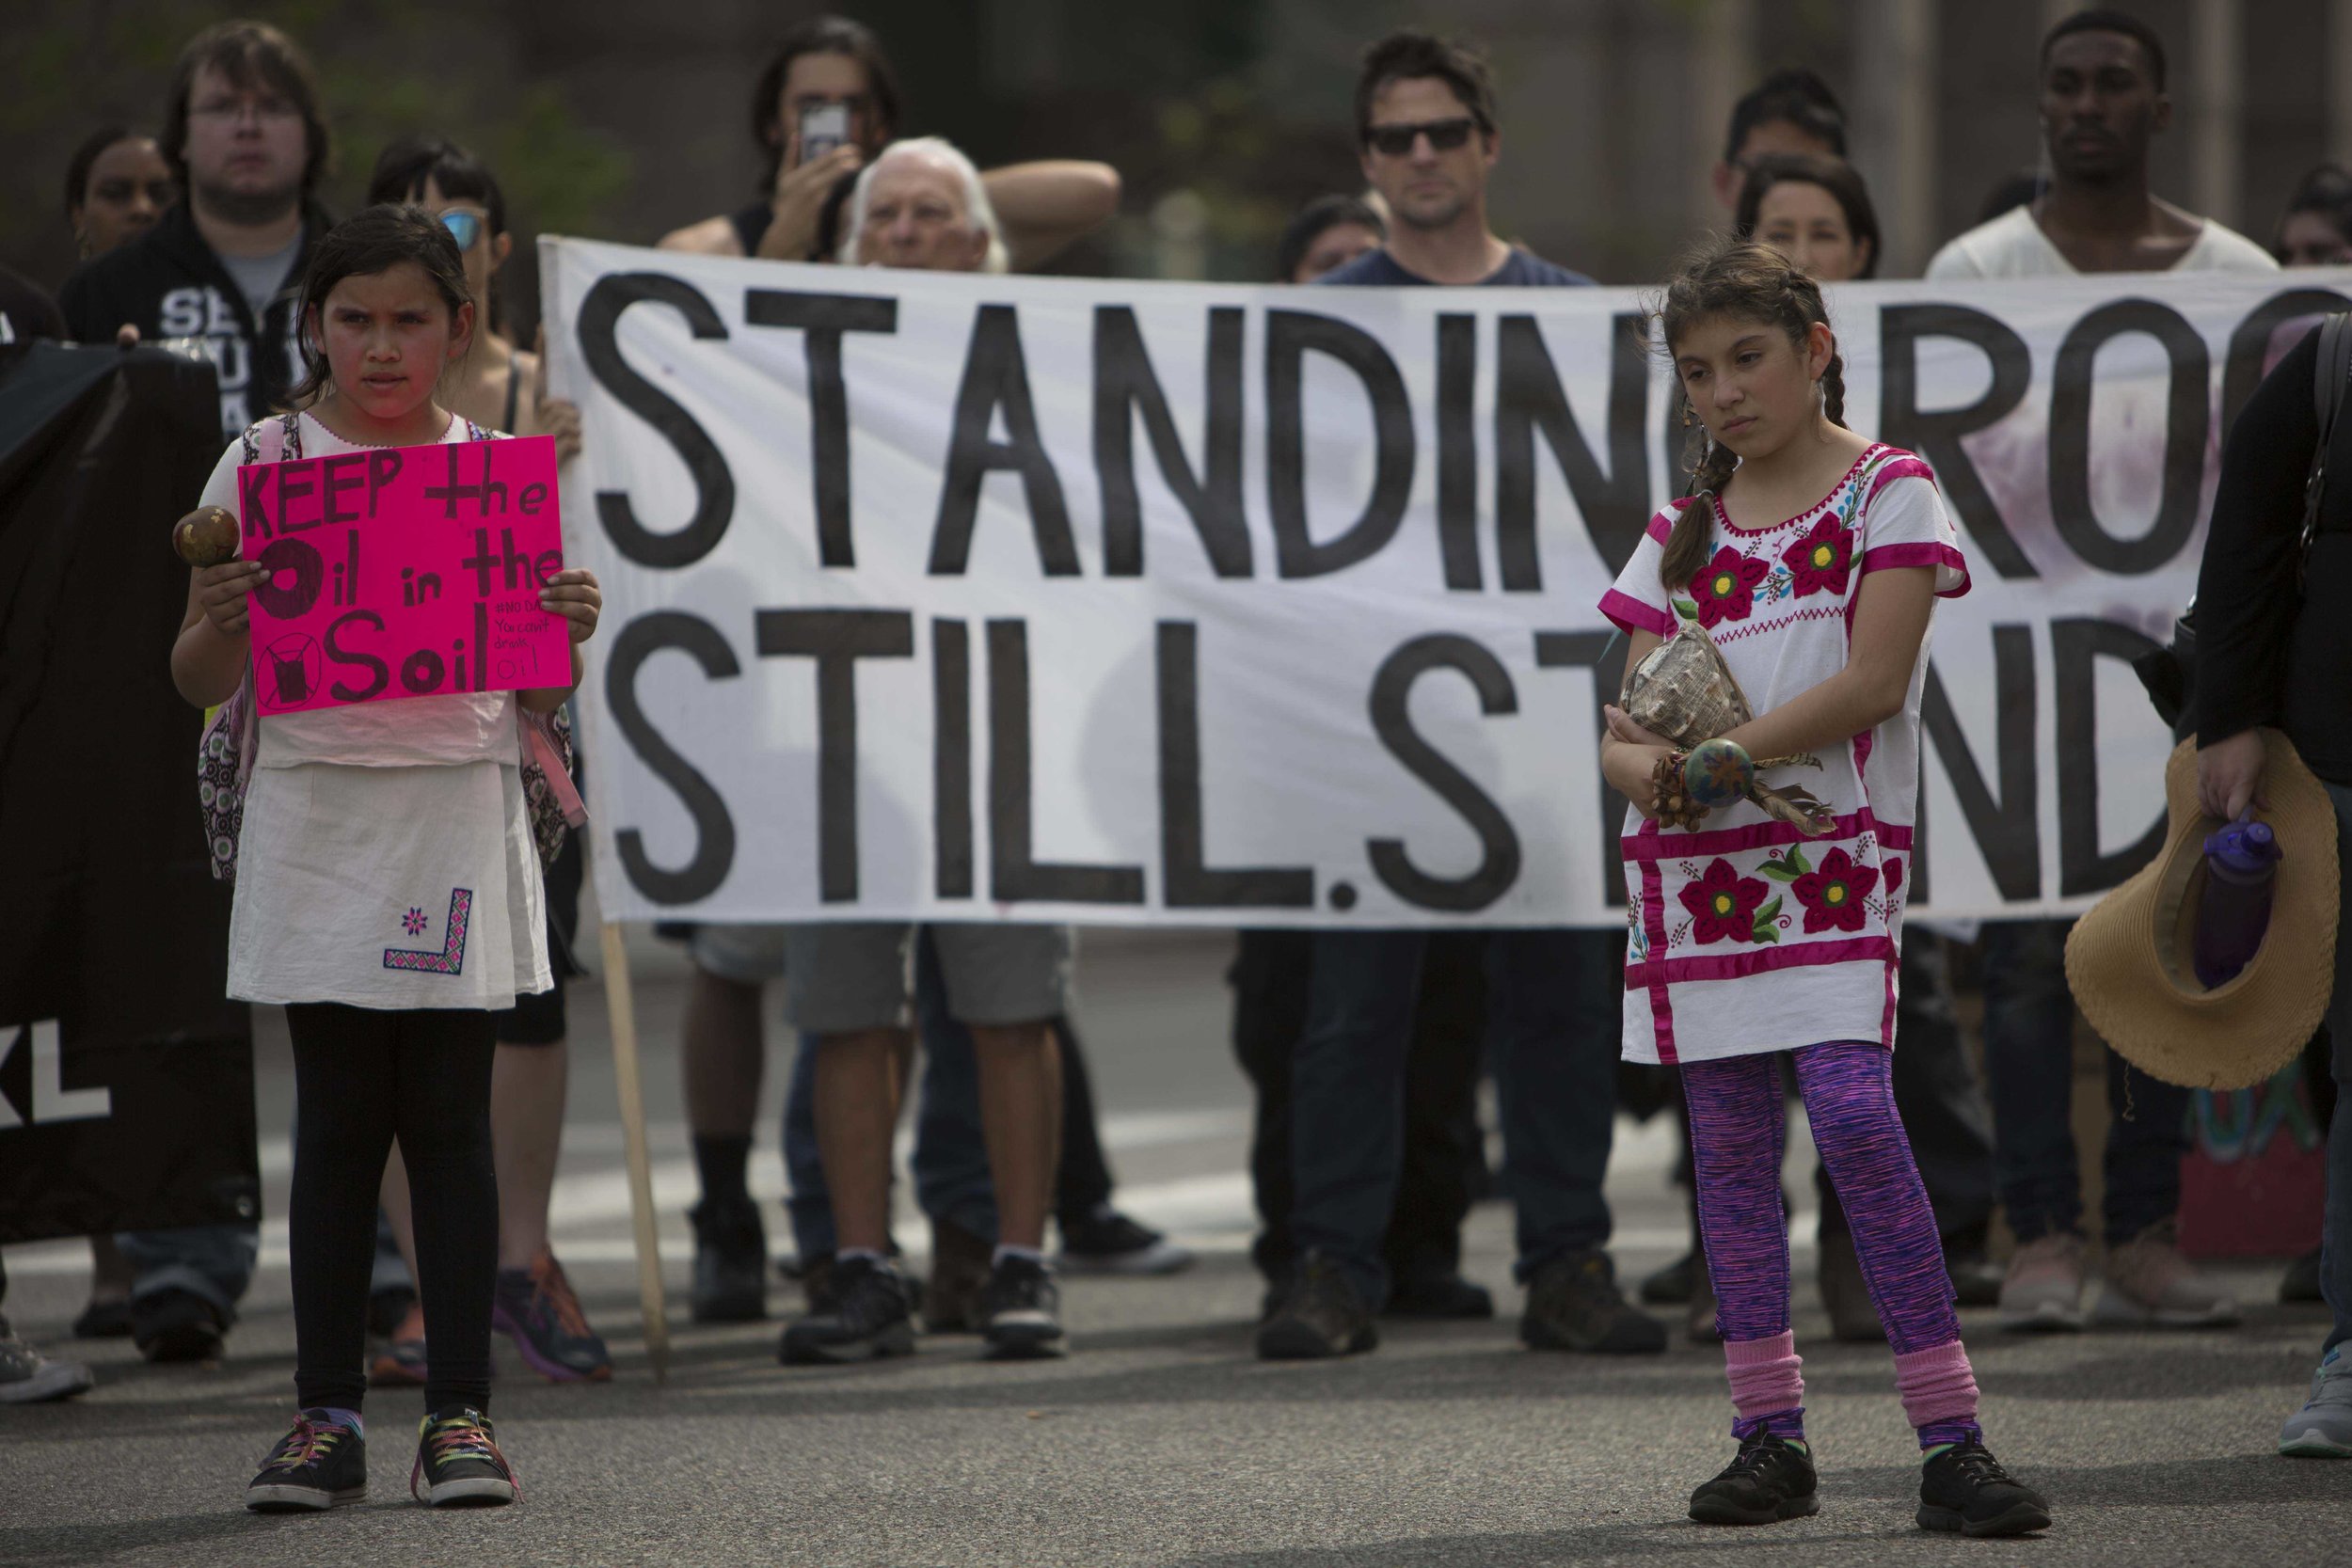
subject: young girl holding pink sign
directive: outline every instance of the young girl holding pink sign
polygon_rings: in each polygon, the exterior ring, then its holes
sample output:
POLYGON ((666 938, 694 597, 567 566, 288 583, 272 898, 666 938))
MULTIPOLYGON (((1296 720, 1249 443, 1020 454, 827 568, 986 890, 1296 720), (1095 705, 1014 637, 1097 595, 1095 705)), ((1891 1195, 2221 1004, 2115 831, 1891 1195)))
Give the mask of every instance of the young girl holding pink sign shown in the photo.
MULTIPOLYGON (((228 983, 232 998, 286 1005, 297 1078, 297 1136, 290 1215, 299 1415, 246 1492, 252 1509, 323 1509, 365 1496, 363 1339, 379 1180, 395 1137, 410 1170, 424 1308, 434 1350, 412 1489, 433 1504, 511 1502, 520 1491, 486 1419, 489 1337, 499 1225, 488 1118, 493 1011, 551 986, 539 864, 520 775, 527 746, 520 709, 549 714, 570 694, 569 685, 534 690, 459 692, 261 716, 239 838, 228 983)), ((446 227, 414 207, 374 206, 321 238, 306 273, 301 318, 308 375, 290 400, 301 413, 265 420, 222 456, 201 501, 238 512, 238 467, 251 462, 486 438, 437 400, 442 377, 468 356, 477 322, 461 259, 446 227)), ((171 670, 180 692, 200 707, 228 703, 253 675, 247 599, 265 573, 244 560, 195 571, 171 670)), ((601 601, 593 575, 570 568, 548 578, 539 604, 569 623, 573 684, 601 601)))
MULTIPOLYGON (((1719 241, 1671 281, 1661 311, 1666 346, 1704 442, 1693 495, 1661 512, 1599 608, 1630 636, 1629 671, 1692 622, 1705 628, 1756 716, 1710 739, 1645 709, 1685 739, 1730 740, 1756 759, 1816 761, 1819 772, 1759 767, 1807 791, 1803 810, 1768 811, 1751 796, 1691 821, 1687 802, 1722 792, 1717 776, 1686 770, 1684 753, 1612 705, 1601 756, 1606 775, 1634 804, 1624 842, 1630 911, 1625 1022, 1628 1058, 1679 1066, 1689 1110, 1699 1215, 1737 1417, 1738 1457, 1692 1497, 1691 1517, 1712 1525, 1763 1524, 1816 1513, 1816 1475, 1803 1423, 1804 1386, 1790 1326, 1789 1259, 1779 1192, 1783 1103, 1772 1054, 1788 1052, 1817 1146, 1848 1212, 1865 1278, 1895 1354, 1897 1386, 1924 1455, 1917 1523, 1973 1536, 2011 1536, 2049 1525, 2044 1499, 2008 1476, 1982 1443, 1977 1395, 1933 1218, 1892 1097, 1890 1068, 1901 917, 1917 792, 1925 642, 1936 597, 1965 593, 1968 574, 1931 471, 1913 454, 1869 441, 1843 426, 1843 366, 1818 286, 1775 250, 1719 241)), ((1687 673, 1709 657, 1692 635, 1643 678, 1698 689, 1687 673)))

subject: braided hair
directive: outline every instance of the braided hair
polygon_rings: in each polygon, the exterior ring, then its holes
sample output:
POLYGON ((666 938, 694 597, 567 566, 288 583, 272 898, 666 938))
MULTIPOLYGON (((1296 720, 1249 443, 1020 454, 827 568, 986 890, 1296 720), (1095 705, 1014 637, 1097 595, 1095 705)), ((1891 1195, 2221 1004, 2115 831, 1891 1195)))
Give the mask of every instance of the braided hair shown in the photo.
MULTIPOLYGON (((1709 241, 1689 256, 1667 285, 1658 309, 1667 352, 1698 322, 1714 316, 1777 325, 1801 351, 1813 325, 1829 323, 1820 286, 1777 250, 1747 240, 1725 236, 1709 241)), ((1673 526, 1661 564, 1661 580, 1670 593, 1681 593, 1705 564, 1711 528, 1712 501, 1723 490, 1740 463, 1737 453, 1711 439, 1687 397, 1683 401, 1683 419, 1694 433, 1684 461, 1693 474, 1691 495, 1673 526)), ((1820 382, 1826 418, 1843 427, 1843 360, 1835 345, 1820 382)))

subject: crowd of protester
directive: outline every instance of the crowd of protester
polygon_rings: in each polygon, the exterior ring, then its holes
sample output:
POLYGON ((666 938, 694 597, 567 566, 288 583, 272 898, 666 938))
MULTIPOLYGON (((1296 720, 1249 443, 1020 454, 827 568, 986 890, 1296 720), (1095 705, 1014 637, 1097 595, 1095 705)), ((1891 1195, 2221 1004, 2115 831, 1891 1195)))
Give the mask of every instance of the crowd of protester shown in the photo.
MULTIPOLYGON (((677 927, 692 974, 680 1030, 694 1169, 692 1316, 709 1323, 765 1318, 774 1259, 745 1174, 762 1102, 771 981, 796 1042, 781 1128, 801 1308, 780 1338, 787 1365, 908 1355, 918 1335, 974 1334, 993 1358, 1065 1354, 1057 1279, 1071 1274, 1165 1275, 1192 1262, 1185 1249, 1120 1209, 1069 1001, 1074 934, 1064 926, 863 924, 677 927), (892 1230, 892 1141, 921 1052, 912 1173, 930 1268, 918 1287, 892 1230)), ((1250 1152, 1264 1291, 1255 1347, 1267 1359, 1329 1358, 1373 1351, 1383 1317, 1490 1318, 1493 1295, 1461 1272, 1461 1227, 1482 1195, 1513 1204, 1522 1341, 1536 1351, 1621 1355, 1661 1352, 1669 1330, 1642 1306, 1679 1307, 1690 1338, 1744 1343, 1714 1286, 1737 1269, 1708 1257, 1680 1083, 1666 1073, 1648 1091, 1684 1123, 1691 1248, 1628 1295, 1615 1277, 1604 1182, 1620 1100, 1624 935, 1567 928, 1471 932, 1244 930, 1232 970, 1232 1047, 1257 1097, 1250 1152), (1488 1171, 1478 1089, 1491 1078, 1502 1159, 1488 1171)), ((2091 1246, 2070 1116, 2075 1017, 2064 973, 2065 921, 1905 931, 1891 1082, 1951 1298, 2019 1331, 2111 1325, 2225 1328, 2239 1307, 2177 1243, 2189 1094, 2106 1053, 2105 1208, 2091 1246), (1954 974, 1972 955, 1983 999, 1981 1078, 1959 1022, 1954 974), (1994 1260, 1996 1212, 2016 1246, 1994 1260)), ((321 375, 304 326, 336 224, 317 200, 331 129, 303 49, 266 24, 214 26, 183 52, 152 137, 114 124, 95 130, 70 162, 63 207, 81 261, 51 302, 33 281, 0 273, 0 353, 44 335, 89 344, 178 342, 216 368, 221 437, 234 446, 321 375)), ((1033 268, 1111 218, 1121 193, 1116 170, 1075 159, 981 170, 947 138, 900 136, 910 112, 881 41, 857 22, 829 16, 794 31, 756 80, 748 122, 765 166, 755 200, 660 238, 678 251, 943 271, 1033 268)), ((1993 194, 1982 221, 1935 252, 1931 280, 2339 264, 2352 260, 2352 173, 2323 166, 2300 182, 2266 247, 2153 195, 2150 150, 2169 120, 2164 41, 2134 17, 2094 10, 2060 22, 2040 45, 2042 166, 1993 194)), ((1593 279, 1499 235, 1486 202, 1503 120, 1484 60, 1468 48, 1406 30, 1367 49, 1352 109, 1363 186, 1306 203, 1279 237, 1269 277, 1319 286, 1583 287, 1593 279)), ((568 1063, 564 999, 582 872, 577 838, 547 872, 543 940, 554 985, 493 1009, 485 1138, 497 1187, 491 1322, 547 1379, 602 1381, 613 1368, 548 1242, 568 1063)), ((1885 243, 1836 95, 1815 72, 1781 70, 1732 104, 1712 183, 1729 237, 1766 247, 1811 286, 1886 276, 1885 243)), ((426 128, 383 150, 367 186, 370 213, 415 208, 461 269, 442 292, 472 337, 438 384, 437 405, 478 431, 551 435, 566 457, 580 450, 580 411, 548 395, 544 349, 516 344, 501 318, 499 278, 514 245, 501 183, 477 156, 426 128)), ((256 1268, 251 1224, 92 1237, 93 1288, 77 1336, 127 1336, 157 1362, 216 1356, 256 1268)), ((486 1407, 485 1388, 448 1371, 419 1290, 420 1202, 398 1143, 373 1185, 378 1239, 367 1266, 372 1383, 425 1386, 429 1409, 486 1407)), ((1899 1338, 1825 1164, 1820 1171, 1820 1291, 1839 1338, 1899 1338)), ((0 1325, 0 1402, 56 1397, 89 1386, 86 1370, 40 1355, 0 1325)), ((2352 1377, 2329 1378, 2338 1327, 2306 1416, 2352 1455, 2352 1377)), ((356 1388, 312 1400, 306 1369, 303 1463, 325 1464, 356 1388)), ((2290 1298, 2320 1298, 2317 1251, 2289 1273, 2290 1298)), ((465 1463, 505 1465, 453 1427, 438 1439, 465 1463)), ((2217 747, 2250 721, 2213 713, 2201 732, 2217 747)))

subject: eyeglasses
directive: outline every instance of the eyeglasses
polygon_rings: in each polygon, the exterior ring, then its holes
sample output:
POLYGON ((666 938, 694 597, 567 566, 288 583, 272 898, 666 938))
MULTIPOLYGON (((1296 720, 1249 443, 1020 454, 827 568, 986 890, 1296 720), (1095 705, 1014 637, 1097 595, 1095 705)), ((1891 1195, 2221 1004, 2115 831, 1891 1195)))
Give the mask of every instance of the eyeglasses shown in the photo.
POLYGON ((1364 131, 1364 143, 1384 156, 1402 157, 1411 154, 1418 136, 1425 135, 1433 150, 1441 152, 1458 150, 1466 144, 1477 123, 1471 117, 1460 117, 1437 121, 1371 126, 1364 131))
POLYGON ((475 213, 452 209, 440 214, 440 221, 450 232, 458 249, 462 252, 470 250, 481 237, 484 230, 484 218, 475 213))

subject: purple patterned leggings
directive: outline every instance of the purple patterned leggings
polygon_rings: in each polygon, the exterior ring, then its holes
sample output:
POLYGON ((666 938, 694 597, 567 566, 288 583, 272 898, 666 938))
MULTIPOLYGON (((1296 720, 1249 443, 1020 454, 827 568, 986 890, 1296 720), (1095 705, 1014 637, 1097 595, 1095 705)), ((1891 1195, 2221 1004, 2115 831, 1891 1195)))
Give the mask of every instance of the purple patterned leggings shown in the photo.
MULTIPOLYGON (((1793 1052, 1798 1085, 1820 1157, 1847 1211, 1864 1277, 1896 1355, 1899 1388, 1922 1440, 1953 1441, 1961 1429, 1973 1430, 1977 1389, 1959 1338, 1959 1324, 1939 1234, 1892 1096, 1890 1052, 1874 1042, 1830 1042, 1793 1052)), ((1741 1428, 1769 1427, 1784 1435, 1801 1435, 1802 1385, 1790 1325, 1790 1263, 1781 1208, 1780 1174, 1785 1136, 1782 1094, 1772 1057, 1758 1054, 1682 1065, 1690 1117, 1700 1225, 1741 1428)))

